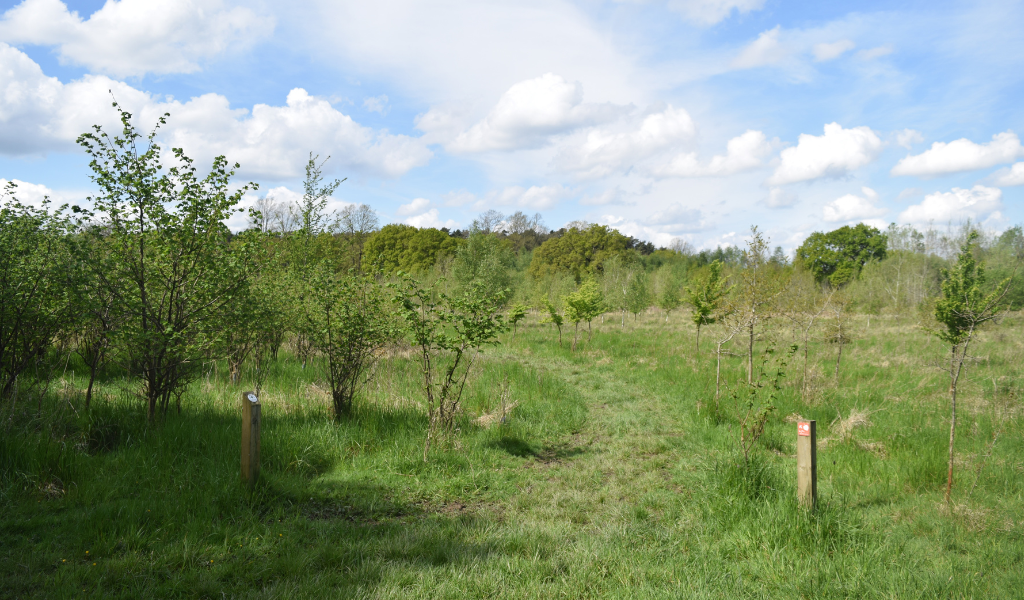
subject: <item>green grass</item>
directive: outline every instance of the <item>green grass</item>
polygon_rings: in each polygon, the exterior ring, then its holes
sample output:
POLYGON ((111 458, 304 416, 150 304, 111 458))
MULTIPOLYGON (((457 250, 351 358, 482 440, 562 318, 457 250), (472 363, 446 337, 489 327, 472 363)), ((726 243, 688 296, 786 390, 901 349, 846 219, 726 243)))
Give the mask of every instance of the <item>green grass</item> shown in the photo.
MULTIPOLYGON (((0 597, 400 597, 461 598, 828 597, 905 598, 1024 596, 1024 443, 1021 412, 1022 319, 1014 315, 981 336, 964 386, 953 511, 943 504, 949 412, 941 346, 912 325, 878 317, 857 321, 855 341, 845 348, 838 382, 832 381, 835 347, 813 344, 808 393, 800 395, 802 361, 796 357, 762 443, 744 468, 737 440, 739 407, 725 393, 718 416, 711 412, 714 378, 711 331, 701 356, 693 354, 693 334, 682 314, 669 321, 654 315, 620 329, 617 317, 596 325, 593 340, 574 354, 532 316, 512 344, 484 351, 464 396, 465 412, 458 446, 433 452, 428 463, 421 461, 426 422, 415 364, 401 353, 384 360, 352 418, 336 425, 311 373, 282 358, 263 394, 262 480, 251 494, 239 483, 240 393, 219 371, 197 382, 185 397, 183 411, 150 428, 128 382, 107 378, 88 416, 81 409, 82 372, 67 371, 38 415, 36 404, 0 408, 0 597), (795 503, 795 415, 818 420, 819 440, 819 509, 808 513, 795 503), (470 421, 496 409, 502 380, 507 377, 518 406, 504 423, 485 430, 470 421), (871 421, 841 437, 834 419, 864 410, 871 421)), ((732 388, 743 378, 743 358, 728 357, 723 372, 732 388)), ((791 333, 781 328, 774 335, 784 343, 791 333)))

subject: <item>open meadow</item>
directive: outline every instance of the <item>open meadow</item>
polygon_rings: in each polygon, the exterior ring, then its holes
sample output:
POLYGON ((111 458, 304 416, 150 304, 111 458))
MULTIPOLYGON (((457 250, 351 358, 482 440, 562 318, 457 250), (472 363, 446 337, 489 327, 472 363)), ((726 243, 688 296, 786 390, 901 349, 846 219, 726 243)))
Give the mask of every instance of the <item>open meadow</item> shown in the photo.
MULTIPOLYGON (((262 479, 250 494, 239 477, 240 394, 250 387, 248 370, 232 385, 224 363, 211 363, 160 425, 150 426, 132 387, 114 369, 100 375, 90 413, 81 408, 88 370, 74 358, 54 381, 44 405, 5 409, 0 458, 9 476, 0 492, 0 596, 14 598, 116 597, 293 598, 355 597, 378 598, 739 598, 993 598, 1020 597, 1024 588, 1024 446, 1020 370, 1024 353, 1024 317, 1013 312, 978 335, 962 382, 952 505, 944 503, 949 422, 948 348, 909 318, 855 316, 835 380, 836 346, 812 340, 805 383, 802 346, 791 358, 765 432, 744 467, 737 426, 744 409, 731 393, 746 376, 742 349, 723 357, 723 397, 714 405, 716 327, 706 327, 698 355, 688 312, 652 312, 624 322, 612 316, 594 321, 594 336, 571 353, 569 331, 560 347, 555 330, 534 314, 479 355, 466 387, 457 438, 422 461, 426 416, 418 363, 407 345, 391 346, 347 419, 332 420, 330 396, 285 348, 263 387, 262 479), (809 512, 796 505, 796 416, 818 420, 819 506, 809 512)), ((758 353, 775 339, 776 359, 801 336, 778 316, 757 343, 758 353)))

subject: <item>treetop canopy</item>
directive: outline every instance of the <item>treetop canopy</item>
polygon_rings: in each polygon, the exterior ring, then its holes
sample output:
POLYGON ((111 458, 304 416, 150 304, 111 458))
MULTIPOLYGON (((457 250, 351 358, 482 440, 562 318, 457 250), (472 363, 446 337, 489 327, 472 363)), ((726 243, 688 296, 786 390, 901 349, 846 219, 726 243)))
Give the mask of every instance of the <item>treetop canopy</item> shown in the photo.
POLYGON ((863 266, 871 260, 883 260, 887 255, 887 237, 876 228, 861 223, 854 226, 844 226, 827 233, 816 232, 810 235, 798 249, 796 255, 797 262, 810 271, 818 283, 827 281, 834 286, 841 286, 858 277, 863 266))

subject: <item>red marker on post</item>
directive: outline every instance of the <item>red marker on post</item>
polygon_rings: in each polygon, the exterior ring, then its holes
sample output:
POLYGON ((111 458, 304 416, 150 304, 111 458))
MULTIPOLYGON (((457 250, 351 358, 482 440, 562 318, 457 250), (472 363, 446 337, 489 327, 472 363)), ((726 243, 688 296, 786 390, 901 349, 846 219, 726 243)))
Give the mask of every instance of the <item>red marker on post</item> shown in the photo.
POLYGON ((816 485, 817 474, 816 469, 816 421, 798 421, 797 457, 798 461, 798 500, 804 506, 810 508, 815 507, 817 494, 816 485))

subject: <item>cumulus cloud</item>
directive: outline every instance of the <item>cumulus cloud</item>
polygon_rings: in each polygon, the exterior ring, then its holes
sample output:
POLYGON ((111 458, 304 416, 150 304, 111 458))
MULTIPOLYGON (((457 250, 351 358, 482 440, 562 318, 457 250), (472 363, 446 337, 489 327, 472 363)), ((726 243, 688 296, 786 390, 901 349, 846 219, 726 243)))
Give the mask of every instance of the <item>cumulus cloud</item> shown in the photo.
POLYGON ((389 109, 389 100, 387 95, 382 95, 378 96, 365 98, 363 104, 364 108, 371 112, 376 112, 384 116, 386 115, 389 109))
POLYGON ((374 130, 356 123, 352 118, 333 108, 327 100, 311 96, 299 87, 289 93, 284 106, 256 105, 251 110, 231 107, 226 97, 209 93, 183 102, 160 98, 104 76, 89 75, 66 84, 44 75, 40 67, 22 52, 0 42, 0 110, 0 154, 22 156, 74 149, 75 138, 98 124, 113 132, 118 124, 118 115, 111 107, 111 93, 125 109, 134 114, 141 129, 148 130, 165 111, 172 115, 160 138, 170 146, 181 147, 202 165, 220 154, 243 165, 240 174, 276 178, 300 176, 310 148, 316 148, 323 156, 332 155, 327 169, 395 177, 428 162, 433 155, 421 139, 374 130))
POLYGON ((658 232, 673 233, 695 232, 707 229, 708 223, 699 209, 692 208, 680 203, 675 203, 662 210, 655 212, 646 219, 643 224, 652 227, 658 232))
POLYGON ((761 33, 758 38, 747 46, 731 61, 730 66, 735 69, 747 69, 779 63, 789 57, 790 52, 779 40, 781 25, 761 33))
POLYGON ((243 7, 228 8, 219 0, 134 0, 108 1, 86 20, 58 0, 25 0, 0 16, 0 40, 12 44, 56 46, 60 62, 81 65, 93 71, 121 77, 140 76, 150 73, 190 73, 199 69, 198 61, 220 54, 232 47, 245 46, 268 36, 274 29, 274 20, 243 7))
POLYGON ((404 223, 420 228, 439 228, 458 229, 459 223, 450 219, 443 221, 440 219, 438 209, 433 208, 423 213, 406 219, 404 223))
POLYGON ((798 196, 794 193, 781 187, 772 187, 764 201, 765 205, 771 208, 784 208, 794 206, 798 200, 798 196))
POLYGON ((850 40, 841 40, 830 43, 820 43, 813 46, 812 51, 816 61, 821 62, 829 61, 839 57, 846 52, 855 48, 855 43, 850 40))
POLYGON ((599 105, 583 103, 583 86, 578 82, 569 82, 556 74, 548 73, 540 77, 515 84, 500 98, 496 106, 484 119, 456 137, 447 147, 450 151, 461 153, 528 148, 535 148, 547 144, 552 136, 584 126, 606 120, 622 113, 622 109, 608 104, 599 105))
POLYGON ((948 143, 942 142, 934 142, 929 150, 917 155, 909 155, 898 162, 891 172, 893 176, 904 175, 928 177, 951 173, 981 169, 1013 161, 1024 154, 1019 138, 1011 130, 994 135, 991 142, 979 144, 963 138, 948 143))
POLYGON ((712 25, 727 19, 733 11, 742 14, 756 10, 760 10, 763 6, 765 0, 676 0, 669 2, 668 7, 681 14, 689 20, 702 25, 712 25))
POLYGON ((753 130, 749 130, 743 134, 728 141, 726 155, 715 155, 707 165, 700 165, 696 153, 686 153, 677 155, 665 166, 654 170, 656 175, 685 177, 700 176, 719 176, 732 174, 761 167, 764 159, 772 153, 772 146, 763 132, 753 130))
POLYGON ((677 109, 669 105, 663 110, 647 114, 638 121, 634 119, 602 127, 589 128, 580 140, 573 139, 566 143, 555 160, 556 166, 566 171, 574 172, 581 178, 603 177, 613 173, 627 170, 637 163, 657 153, 678 145, 691 142, 696 133, 696 127, 688 112, 683 109, 677 109))
POLYGON ((629 199, 632 194, 627 193, 619 185, 605 190, 599 194, 587 196, 583 197, 579 202, 580 205, 589 206, 624 205, 631 205, 637 203, 629 199))
POLYGON ((933 222, 945 222, 969 219, 983 221, 1002 209, 1002 190, 976 184, 972 189, 953 188, 950 192, 938 192, 927 195, 921 203, 909 207, 899 215, 899 221, 903 223, 923 225, 933 222))
POLYGON ((912 145, 924 142, 924 138, 921 132, 911 129, 903 129, 903 130, 896 132, 896 144, 904 148, 910 149, 912 145))
POLYGON ((4 178, 0 178, 0 200, 6 200, 4 196, 8 183, 13 183, 17 186, 12 195, 16 198, 23 204, 32 206, 37 208, 41 206, 44 199, 49 197, 55 204, 64 199, 57 196, 52 189, 44 185, 27 182, 16 179, 9 180, 4 178))
POLYGON ((662 231, 657 227, 653 227, 645 225, 635 220, 630 220, 620 216, 607 214, 602 216, 599 220, 600 223, 618 231, 623 234, 634 238, 647 240, 659 247, 666 247, 671 245, 674 239, 680 237, 668 232, 662 231))
POLYGON ((995 173, 994 180, 995 185, 1004 186, 1013 186, 1024 185, 1024 162, 1018 162, 1007 169, 1003 169, 995 173))
POLYGON ((820 136, 800 134, 797 146, 783 150, 780 155, 781 162, 767 183, 774 186, 826 177, 842 177, 852 170, 867 165, 877 157, 883 146, 881 139, 870 128, 863 126, 847 129, 834 122, 824 126, 824 134, 820 136))
POLYGON ((482 201, 482 206, 490 207, 494 205, 527 208, 541 210, 551 208, 569 195, 571 191, 560 184, 540 186, 533 186, 526 188, 519 186, 511 186, 499 191, 488 194, 482 201))
POLYGON ((402 216, 418 214, 424 213, 430 205, 430 201, 424 198, 416 198, 409 203, 401 205, 396 212, 397 215, 402 216))
POLYGON ((858 196, 851 194, 844 195, 823 207, 823 216, 824 220, 831 223, 857 221, 879 217, 885 213, 887 209, 877 206, 879 196, 872 188, 862 187, 863 196, 858 196))

